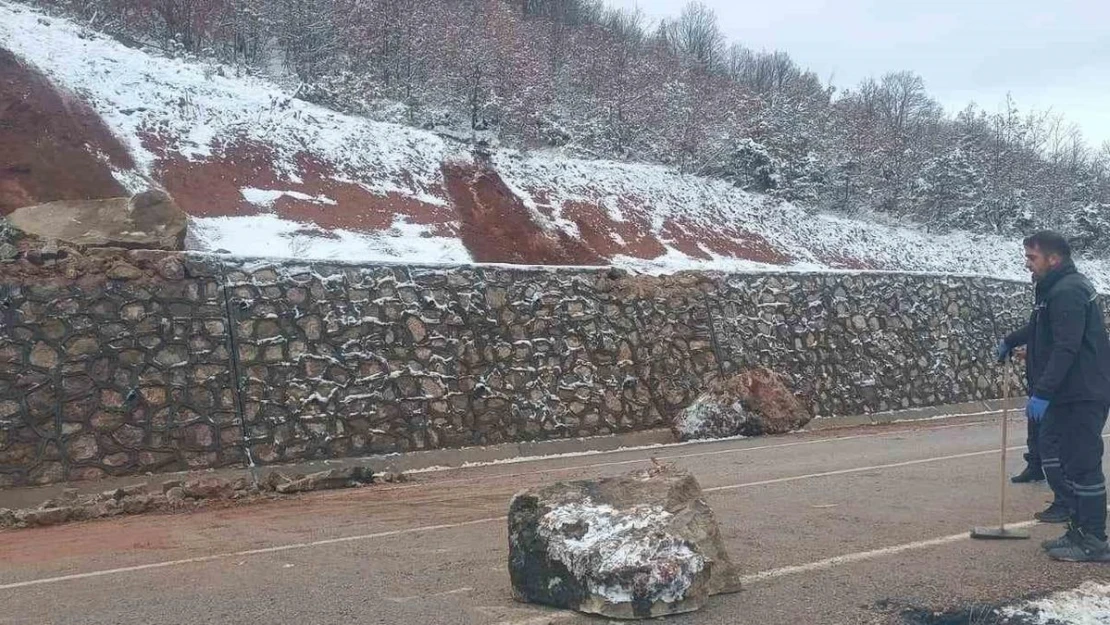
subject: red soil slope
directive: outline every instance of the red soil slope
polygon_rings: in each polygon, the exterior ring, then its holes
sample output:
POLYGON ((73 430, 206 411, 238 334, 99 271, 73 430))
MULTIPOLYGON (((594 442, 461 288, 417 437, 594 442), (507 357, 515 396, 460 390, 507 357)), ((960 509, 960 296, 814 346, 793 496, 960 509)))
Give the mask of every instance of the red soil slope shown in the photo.
POLYGON ((101 154, 118 169, 130 169, 133 165, 127 151, 108 130, 95 112, 70 94, 60 92, 41 74, 25 67, 8 51, 0 49, 0 214, 7 214, 20 207, 57 200, 96 199, 127 195, 126 191, 112 176, 110 167, 96 155, 101 154))
POLYGON ((461 222, 461 239, 475 261, 484 262, 559 265, 602 265, 607 261, 581 241, 572 238, 561 232, 547 233, 539 226, 521 200, 510 191, 496 172, 480 166, 447 164, 443 168, 448 192, 461 222))

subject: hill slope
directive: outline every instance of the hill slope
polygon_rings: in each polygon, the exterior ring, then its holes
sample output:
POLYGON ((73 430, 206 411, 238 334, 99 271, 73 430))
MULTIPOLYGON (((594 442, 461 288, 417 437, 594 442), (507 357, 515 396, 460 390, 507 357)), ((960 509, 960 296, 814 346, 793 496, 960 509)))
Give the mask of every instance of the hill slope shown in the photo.
MULTIPOLYGON (((123 186, 133 190, 152 183, 165 187, 192 217, 190 247, 202 250, 222 250, 239 255, 428 263, 505 262, 528 264, 609 264, 655 273, 694 268, 732 270, 819 269, 925 271, 1026 279, 1019 241, 958 232, 938 236, 911 229, 806 212, 797 206, 742 191, 721 181, 685 175, 661 166, 558 158, 544 153, 523 154, 507 150, 472 152, 467 145, 421 130, 342 114, 296 99, 269 82, 252 77, 234 77, 229 68, 169 58, 127 46, 66 20, 47 16, 17 3, 0 2, 0 46, 49 78, 67 99, 75 97, 93 109, 130 154, 133 165, 114 158, 111 171, 123 186)), ((1083 265, 1104 290, 1110 290, 1110 262, 1092 261, 1083 265)))

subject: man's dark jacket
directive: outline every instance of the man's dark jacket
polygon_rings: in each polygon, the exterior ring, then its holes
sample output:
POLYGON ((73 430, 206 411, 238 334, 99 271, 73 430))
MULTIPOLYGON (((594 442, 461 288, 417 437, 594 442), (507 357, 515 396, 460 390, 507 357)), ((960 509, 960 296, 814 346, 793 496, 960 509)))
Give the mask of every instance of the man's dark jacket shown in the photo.
POLYGON ((1096 401, 1110 405, 1110 344, 1102 312, 1097 301, 1097 292, 1086 277, 1079 273, 1070 260, 1037 281, 1035 291, 1035 306, 1028 325, 1008 336, 1005 341, 1011 348, 1027 344, 1026 377, 1030 394, 1057 403, 1096 401))

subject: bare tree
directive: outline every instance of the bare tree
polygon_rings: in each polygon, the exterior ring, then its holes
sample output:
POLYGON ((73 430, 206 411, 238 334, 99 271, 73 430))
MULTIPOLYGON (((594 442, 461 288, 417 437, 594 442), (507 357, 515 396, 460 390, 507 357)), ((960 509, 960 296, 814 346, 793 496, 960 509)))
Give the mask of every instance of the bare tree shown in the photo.
POLYGON ((702 68, 709 71, 716 70, 722 63, 724 47, 724 38, 720 31, 716 14, 700 1, 692 1, 685 6, 678 20, 670 26, 672 42, 678 52, 693 60, 702 68))

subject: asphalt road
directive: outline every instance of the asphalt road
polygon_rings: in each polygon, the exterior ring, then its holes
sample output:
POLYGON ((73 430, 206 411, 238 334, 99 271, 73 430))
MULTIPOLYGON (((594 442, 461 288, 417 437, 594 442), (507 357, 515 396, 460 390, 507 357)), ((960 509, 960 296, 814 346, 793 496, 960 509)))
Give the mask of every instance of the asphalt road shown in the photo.
MULTIPOLYGON (((123 518, 43 529, 0 532, 0 623, 118 624, 371 623, 540 625, 605 622, 594 618, 515 603, 508 592, 506 512, 510 496, 520 489, 561 480, 617 474, 645 466, 650 456, 688 468, 697 476, 720 522, 729 550, 746 575, 744 592, 714 598, 704 611, 667 620, 676 624, 791 624, 898 623, 905 609, 945 610, 973 604, 994 603, 1076 586, 1086 579, 1110 579, 1110 566, 1054 563, 1039 550, 1038 541, 1060 534, 1060 528, 1030 522, 1050 497, 1045 485, 1009 486, 1008 522, 1028 522, 1033 541, 974 541, 966 538, 970 526, 997 523, 999 421, 980 418, 919 423, 567 457, 420 474, 413 483, 322 493, 231 509, 123 518)), ((1021 447, 1024 427, 1015 419, 1010 446, 1021 447)), ((1011 453, 1010 471, 1021 468, 1020 449, 1011 453)))

